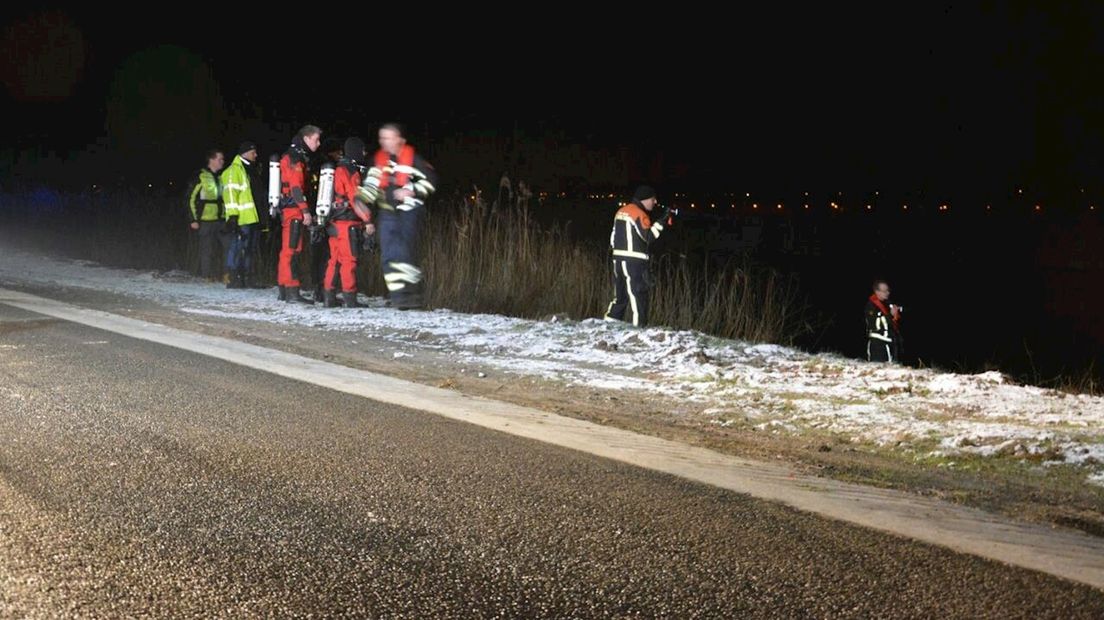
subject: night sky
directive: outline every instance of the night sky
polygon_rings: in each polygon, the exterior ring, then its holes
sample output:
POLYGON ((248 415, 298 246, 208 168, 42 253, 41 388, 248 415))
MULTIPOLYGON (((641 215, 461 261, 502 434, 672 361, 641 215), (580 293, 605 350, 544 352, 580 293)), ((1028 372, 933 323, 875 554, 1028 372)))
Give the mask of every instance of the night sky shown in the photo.
MULTIPOLYGON (((705 185, 826 190, 841 187, 906 191, 916 187, 969 193, 999 191, 1024 184, 1041 191, 1100 184, 1104 140, 1104 41, 1100 8, 1087 4, 1064 8, 938 5, 912 11, 828 8, 720 19, 701 8, 686 16, 648 13, 613 23, 582 15, 514 15, 509 26, 440 16, 418 36, 388 38, 383 27, 342 34, 335 24, 353 29, 359 18, 307 20, 284 32, 238 15, 232 28, 222 7, 174 9, 135 33, 109 23, 102 5, 61 11, 24 9, 6 14, 0 63, 8 120, 1 129, 8 149, 40 148, 66 154, 100 140, 107 151, 140 153, 151 143, 167 167, 196 157, 162 135, 182 112, 169 108, 166 119, 143 130, 105 120, 129 104, 118 102, 136 76, 153 68, 175 78, 205 74, 215 89, 188 94, 195 99, 217 92, 220 110, 262 118, 280 131, 311 122, 333 132, 370 134, 377 123, 395 118, 409 125, 414 143, 473 133, 514 134, 535 140, 547 135, 596 148, 629 148, 647 160, 661 159, 663 176, 705 185)), ((369 20, 375 12, 340 9, 369 20)), ((175 88, 186 91, 194 79, 185 77, 175 88)), ((229 147, 239 138, 216 134, 229 147)))

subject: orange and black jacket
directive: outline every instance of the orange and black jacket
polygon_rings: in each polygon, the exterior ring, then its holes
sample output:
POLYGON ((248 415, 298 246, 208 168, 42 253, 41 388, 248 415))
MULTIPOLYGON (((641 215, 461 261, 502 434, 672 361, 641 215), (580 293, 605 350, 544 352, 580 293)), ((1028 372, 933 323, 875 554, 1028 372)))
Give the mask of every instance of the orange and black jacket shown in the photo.
POLYGON ((297 207, 304 213, 308 213, 307 190, 306 186, 309 170, 309 154, 304 144, 297 138, 280 160, 280 170, 281 208, 297 207))
POLYGON ((636 260, 649 260, 649 245, 659 238, 664 229, 663 223, 659 221, 652 222, 647 211, 637 202, 630 202, 618 210, 616 214, 611 239, 612 254, 615 259, 636 260))
POLYGON ((868 339, 874 342, 895 345, 899 339, 899 322, 892 314, 889 308, 874 295, 871 295, 867 302, 865 310, 866 328, 868 339))
MULTIPOLYGON (((331 220, 338 220, 361 221, 353 206, 357 196, 357 190, 361 183, 363 168, 353 160, 342 158, 335 169, 334 183, 333 214, 331 220)), ((371 222, 370 211, 366 206, 363 210, 368 212, 369 218, 364 222, 371 222)))

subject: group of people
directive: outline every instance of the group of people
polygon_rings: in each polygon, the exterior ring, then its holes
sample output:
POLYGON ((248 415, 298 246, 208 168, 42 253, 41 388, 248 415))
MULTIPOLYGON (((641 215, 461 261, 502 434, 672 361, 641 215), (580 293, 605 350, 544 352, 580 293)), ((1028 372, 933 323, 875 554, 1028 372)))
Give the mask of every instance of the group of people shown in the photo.
MULTIPOLYGON (((390 122, 379 129, 379 148, 370 159, 363 139, 348 137, 342 149, 331 148, 332 184, 322 183, 324 193, 333 192, 312 206, 320 186, 312 172, 311 156, 320 148, 322 129, 310 124, 299 130, 285 154, 270 164, 270 215, 281 231, 277 273, 278 299, 290 303, 323 303, 327 307, 358 307, 356 273, 359 257, 379 230, 381 265, 391 305, 401 309, 424 307, 424 276, 419 255, 419 237, 425 214, 425 200, 436 190, 437 172, 405 140, 401 126, 390 122), (302 295, 298 259, 306 240, 311 240, 317 286, 312 299, 302 295)), ((209 151, 206 167, 197 174, 189 198, 191 228, 198 233, 201 275, 213 275, 211 256, 220 239, 230 238, 225 251, 229 288, 257 287, 253 264, 259 237, 259 213, 253 198, 248 169, 256 164, 257 146, 248 141, 241 144, 231 164, 219 174, 225 160, 220 150, 209 151)), ((673 222, 674 211, 659 203, 655 189, 643 184, 635 189, 632 199, 616 211, 610 239, 614 294, 603 318, 639 326, 647 325, 652 280, 649 268, 652 246, 673 222)), ((865 310, 868 361, 894 362, 900 360, 900 307, 888 302, 890 291, 887 281, 876 280, 865 310)))
MULTIPOLYGON (((280 246, 277 265, 278 300, 309 305, 321 301, 327 307, 358 307, 356 273, 359 259, 378 232, 382 269, 391 305, 403 310, 424 307, 424 280, 419 251, 421 225, 427 198, 436 191, 437 173, 406 141, 401 126, 391 122, 378 129, 379 149, 370 157, 363 139, 349 136, 341 149, 333 149, 320 171, 312 167, 312 157, 322 143, 322 129, 310 124, 298 130, 286 152, 269 163, 269 225, 280 227, 280 246), (316 286, 312 297, 303 296, 299 257, 307 242, 311 243, 316 286), (326 196, 318 201, 320 189, 326 196)), ((211 256, 224 252, 227 288, 265 288, 257 282, 255 259, 260 241, 262 213, 254 200, 250 169, 257 165, 257 144, 247 140, 241 144, 231 164, 222 170, 226 158, 219 149, 207 152, 207 165, 195 175, 188 198, 191 229, 197 233, 201 276, 213 278, 217 267, 211 256)))

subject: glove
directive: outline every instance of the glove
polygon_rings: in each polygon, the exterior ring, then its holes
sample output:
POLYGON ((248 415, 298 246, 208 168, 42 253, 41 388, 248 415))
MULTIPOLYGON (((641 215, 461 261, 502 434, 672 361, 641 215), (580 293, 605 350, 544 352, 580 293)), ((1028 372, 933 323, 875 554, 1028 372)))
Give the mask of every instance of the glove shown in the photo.
POLYGON ((223 231, 229 233, 238 233, 240 229, 238 222, 238 216, 231 216, 226 220, 224 224, 223 231))
POLYGON ((654 221, 665 224, 670 224, 671 216, 671 209, 665 205, 657 205, 655 208, 655 216, 654 221))

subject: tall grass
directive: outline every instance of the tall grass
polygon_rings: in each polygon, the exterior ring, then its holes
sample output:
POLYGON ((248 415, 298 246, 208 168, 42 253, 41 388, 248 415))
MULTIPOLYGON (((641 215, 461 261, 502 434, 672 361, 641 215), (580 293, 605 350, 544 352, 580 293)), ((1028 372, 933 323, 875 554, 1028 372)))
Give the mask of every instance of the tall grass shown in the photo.
POLYGON ((427 225, 424 253, 428 284, 428 300, 431 305, 469 312, 486 312, 533 318, 557 314, 578 318, 596 316, 608 301, 609 284, 602 251, 594 245, 573 240, 566 226, 543 226, 535 223, 528 208, 489 211, 481 202, 468 208, 452 209, 449 214, 436 213, 431 216, 427 225))
MULTIPOLYGON (((429 306, 473 313, 494 313, 533 319, 556 315, 579 319, 602 316, 614 293, 606 239, 574 239, 567 225, 537 224, 526 202, 494 210, 479 199, 473 202, 431 204, 422 241, 429 306)), ((25 241, 51 253, 96 261, 108 265, 142 269, 186 269, 194 272, 198 263, 194 235, 189 235, 181 201, 169 191, 162 195, 139 192, 103 192, 95 194, 61 194, 43 206, 41 197, 13 195, 0 197, 3 209, 21 211, 25 241)), ((746 264, 711 267, 707 259, 697 260, 660 254, 652 266, 655 276, 650 323, 750 341, 788 344, 809 329, 795 282, 770 270, 746 264)), ((386 294, 377 254, 362 256, 358 273, 358 290, 370 295, 386 294)), ((261 245, 258 274, 261 282, 274 284, 277 239, 275 229, 261 245)), ((299 260, 305 289, 315 286, 309 267, 309 246, 299 260)))
POLYGON ((712 268, 707 258, 695 263, 688 259, 661 255, 654 266, 657 285, 652 295, 652 322, 680 328, 692 329, 726 338, 735 338, 755 342, 790 344, 798 337, 812 330, 794 278, 789 278, 769 269, 743 264, 730 264, 712 268))

